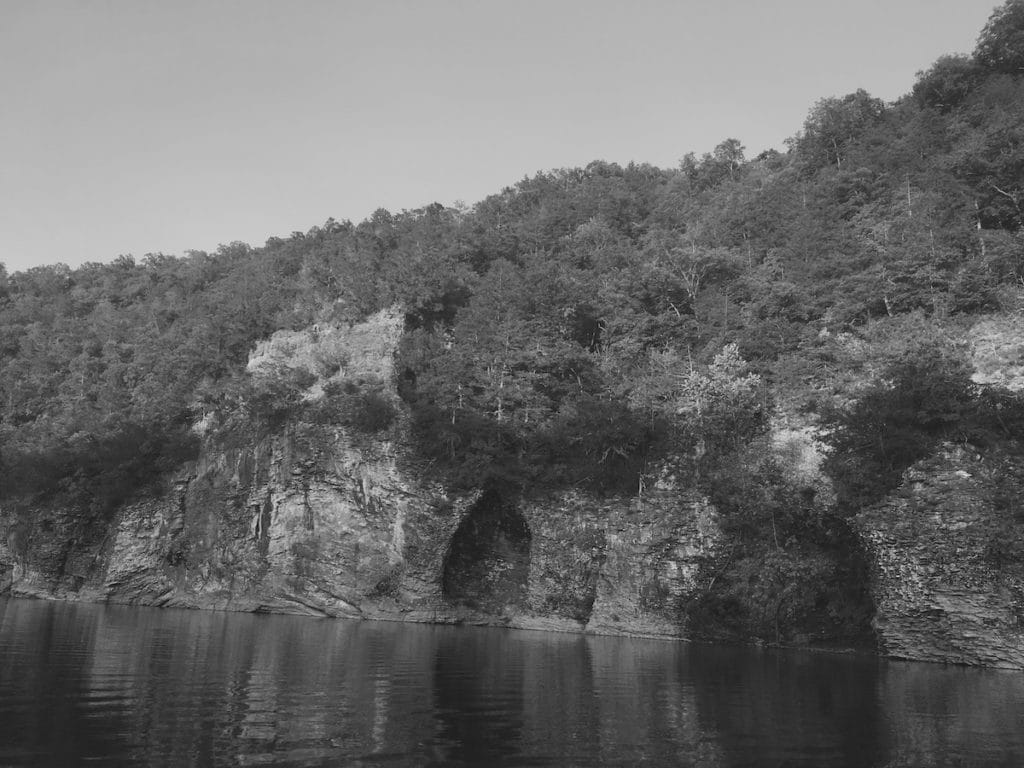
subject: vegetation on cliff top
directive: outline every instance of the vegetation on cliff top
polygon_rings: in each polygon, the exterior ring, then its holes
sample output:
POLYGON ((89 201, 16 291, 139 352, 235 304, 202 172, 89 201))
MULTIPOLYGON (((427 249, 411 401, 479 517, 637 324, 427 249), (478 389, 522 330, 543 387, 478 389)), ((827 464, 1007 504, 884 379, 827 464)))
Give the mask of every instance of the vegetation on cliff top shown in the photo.
MULTIPOLYGON (((764 430, 775 405, 823 425, 842 513, 877 499, 896 484, 900 472, 944 440, 1006 440, 1023 435, 1020 397, 971 383, 964 352, 945 342, 980 313, 1020 311, 1024 261, 1024 2, 1010 0, 990 17, 972 56, 944 56, 919 75, 910 95, 888 104, 862 91, 818 101, 784 153, 768 151, 750 160, 739 140, 729 137, 705 155, 688 154, 672 169, 601 162, 540 173, 466 208, 427 207, 395 214, 380 210, 360 224, 333 221, 253 248, 239 242, 179 258, 156 254, 70 269, 60 264, 8 275, 0 265, 0 501, 58 494, 102 517, 130 492, 195 451, 190 425, 204 415, 243 404, 255 418, 278 418, 300 406, 297 381, 256 391, 243 370, 253 343, 278 329, 359 320, 385 307, 401 306, 407 319, 396 371, 399 392, 409 407, 418 448, 454 486, 493 480, 521 487, 586 487, 599 493, 638 493, 666 471, 711 493, 731 520, 753 570, 778 572, 780 583, 819 579, 817 554, 779 555, 836 545, 813 500, 782 502, 800 495, 765 465, 746 475, 726 472, 738 451, 764 430), (782 508, 817 510, 796 520, 771 518, 774 546, 765 549, 767 519, 735 494, 751 478, 777 491, 782 508)), ((338 390, 338 416, 368 431, 389 426, 393 415, 378 394, 338 390)))

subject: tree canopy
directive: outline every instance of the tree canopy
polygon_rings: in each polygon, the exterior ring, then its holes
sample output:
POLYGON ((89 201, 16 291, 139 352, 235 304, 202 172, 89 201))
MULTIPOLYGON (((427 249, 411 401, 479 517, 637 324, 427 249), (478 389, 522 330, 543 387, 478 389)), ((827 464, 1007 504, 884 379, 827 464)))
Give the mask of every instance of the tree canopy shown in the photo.
MULTIPOLYGON (((58 264, 0 276, 0 434, 5 495, 90 489, 99 464, 137 483, 196 450, 190 426, 211 409, 252 399, 262 414, 295 402, 293 387, 260 392, 240 386, 253 343, 277 330, 358 321, 385 307, 400 307, 406 326, 397 359, 397 385, 410 411, 420 452, 442 466, 453 483, 493 475, 523 484, 583 485, 614 493, 636 489, 666 460, 686 477, 709 477, 714 463, 764 428, 774 402, 843 424, 828 408, 856 400, 839 371, 844 338, 874 349, 876 328, 912 315, 939 326, 1016 306, 1024 270, 1024 2, 1011 0, 994 12, 972 56, 945 56, 920 74, 911 94, 887 104, 862 90, 818 100, 786 150, 748 158, 740 139, 726 138, 708 153, 686 153, 677 168, 603 162, 536 173, 466 208, 436 204, 395 213, 379 210, 363 222, 334 221, 253 247, 239 242, 179 257, 155 254, 72 268, 58 264)), ((861 394, 864 413, 881 392, 861 394)))

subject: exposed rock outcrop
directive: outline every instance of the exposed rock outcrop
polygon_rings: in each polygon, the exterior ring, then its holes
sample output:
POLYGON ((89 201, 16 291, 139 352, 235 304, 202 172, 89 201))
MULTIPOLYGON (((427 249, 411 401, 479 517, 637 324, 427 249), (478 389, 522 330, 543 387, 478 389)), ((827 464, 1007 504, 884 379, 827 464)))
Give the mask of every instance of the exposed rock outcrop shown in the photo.
POLYGON ((1024 391, 1024 314, 1018 313, 991 316, 973 325, 967 333, 967 337, 974 369, 973 380, 978 383, 999 385, 1013 391, 1024 391))
POLYGON ((155 605, 424 621, 467 622, 606 633, 681 636, 686 632, 682 607, 689 592, 697 588, 700 562, 711 554, 718 537, 713 510, 700 500, 664 490, 640 507, 632 500, 598 500, 576 492, 524 502, 490 491, 453 498, 439 485, 408 473, 399 442, 355 436, 334 428, 300 423, 244 446, 207 446, 199 462, 168 482, 163 494, 124 506, 119 512, 102 547, 88 554, 91 565, 75 578, 53 571, 32 547, 17 563, 9 589, 15 594, 155 605))
POLYGON ((860 514, 855 521, 872 563, 872 589, 877 606, 875 626, 883 652, 902 658, 1024 669, 1024 512, 1014 501, 1024 481, 1015 461, 995 456, 983 456, 965 448, 948 446, 941 453, 910 468, 896 494, 860 514))
POLYGON ((489 623, 509 626, 678 637, 685 635, 684 603, 701 578, 700 566, 719 542, 715 513, 699 496, 667 487, 653 490, 642 503, 630 498, 600 499, 576 492, 523 498, 491 488, 452 496, 408 450, 406 417, 391 385, 393 352, 402 329, 396 314, 381 313, 360 326, 281 332, 257 347, 247 368, 254 379, 304 374, 303 401, 317 403, 331 384, 372 382, 399 413, 394 422, 373 433, 298 419, 264 433, 257 426, 203 419, 197 428, 204 441, 200 457, 166 480, 162 490, 122 506, 109 521, 93 521, 85 537, 78 509, 52 510, 36 516, 52 521, 43 527, 28 514, 13 522, 0 558, 6 564, 5 588, 13 594, 152 605, 425 621, 489 623))
MULTIPOLYGON (((198 457, 156 488, 103 516, 57 505, 0 514, 0 593, 137 604, 420 621, 481 623, 516 627, 687 638, 687 606, 701 593, 724 540, 716 512, 704 497, 663 477, 640 498, 601 498, 578 491, 520 494, 493 487, 452 494, 410 450, 408 417, 393 387, 393 354, 402 330, 399 316, 382 312, 362 325, 281 332, 257 347, 247 369, 255 381, 284 376, 302 382, 302 403, 322 403, 330 392, 369 386, 395 416, 363 429, 340 426, 328 419, 291 419, 272 427, 206 417, 196 426, 204 444, 198 457)), ((870 562, 878 638, 885 653, 904 658, 1024 668, 1024 512, 1017 507, 1023 480, 1021 463, 951 447, 908 470, 900 490, 854 520, 870 562)), ((832 498, 831 484, 820 472, 821 453, 811 427, 776 425, 764 448, 821 498, 832 498)))

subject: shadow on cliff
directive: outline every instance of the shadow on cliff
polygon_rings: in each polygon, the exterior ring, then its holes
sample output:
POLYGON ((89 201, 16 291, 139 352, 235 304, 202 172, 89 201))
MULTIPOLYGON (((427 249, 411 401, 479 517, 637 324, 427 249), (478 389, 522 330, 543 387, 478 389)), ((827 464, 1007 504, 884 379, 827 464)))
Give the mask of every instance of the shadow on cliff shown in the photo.
POLYGON ((531 530, 514 500, 491 486, 468 511, 453 536, 444 560, 442 583, 442 593, 449 602, 497 614, 522 607, 525 603, 530 560, 531 530))
POLYGON ((169 471, 198 457, 199 441, 186 427, 128 422, 101 438, 80 434, 53 450, 25 444, 4 445, 0 467, 0 500, 8 513, 11 549, 22 566, 31 567, 53 584, 63 584, 76 591, 102 566, 101 553, 109 538, 111 522, 121 506, 137 495, 159 491, 169 471))

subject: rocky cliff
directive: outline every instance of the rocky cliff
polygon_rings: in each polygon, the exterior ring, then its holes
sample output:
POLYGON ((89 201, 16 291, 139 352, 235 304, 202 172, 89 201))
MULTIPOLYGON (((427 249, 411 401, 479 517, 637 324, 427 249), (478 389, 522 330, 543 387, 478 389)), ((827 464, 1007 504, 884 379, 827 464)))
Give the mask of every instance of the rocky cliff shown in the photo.
POLYGON ((869 555, 873 593, 877 608, 875 627, 883 653, 902 658, 1024 669, 1024 511, 1017 503, 1024 481, 1019 460, 947 445, 943 451, 909 469, 898 492, 857 516, 856 524, 869 555))
POLYGON ((361 326, 280 333, 257 347, 248 367, 252 378, 278 377, 299 371, 309 374, 303 398, 315 404, 332 385, 363 386, 372 381, 399 414, 386 428, 372 432, 310 421, 288 421, 269 431, 237 422, 216 428, 213 414, 196 427, 204 435, 201 456, 164 481, 162 488, 121 506, 110 519, 83 524, 81 509, 26 509, 5 524, 9 533, 0 555, 6 590, 16 595, 154 605, 420 621, 467 622, 605 633, 684 636, 686 597, 698 587, 702 563, 712 555, 719 538, 714 511, 698 496, 663 483, 639 502, 634 499, 602 499, 575 492, 524 497, 489 487, 455 496, 431 478, 431 466, 417 462, 405 441, 406 418, 390 385, 392 353, 401 328, 397 316, 382 313, 361 326))
POLYGON ((699 500, 664 491, 643 506, 570 494, 518 502, 493 490, 456 497, 399 469, 400 446, 394 442, 356 439, 342 432, 301 424, 245 447, 207 449, 200 461, 169 481, 163 493, 122 507, 103 543, 89 552, 80 551, 62 569, 30 543, 11 564, 12 594, 155 605, 424 621, 491 623, 510 626, 669 636, 684 635, 682 603, 697 583, 699 565, 716 543, 715 513, 699 500))
MULTIPOLYGON (((716 510, 700 495, 664 478, 639 498, 599 497, 578 491, 515 493, 494 485, 454 494, 410 448, 408 417, 393 388, 392 356, 402 329, 399 317, 383 312, 362 325, 281 332, 257 346, 247 370, 254 381, 300 380, 307 416, 332 392, 374 392, 375 403, 394 412, 367 427, 308 417, 258 424, 210 413, 196 427, 203 441, 199 457, 104 517, 53 504, 7 510, 0 520, 0 590, 15 595, 137 604, 434 622, 469 622, 517 627, 672 637, 689 637, 687 607, 706 587, 728 546, 716 510)), ((867 555, 880 649, 892 657, 1024 668, 1024 518, 1016 503, 1024 483, 1017 460, 949 447, 910 469, 900 490, 854 519, 867 555)), ((802 483, 833 499, 812 431, 776 425, 766 447, 802 483)))

